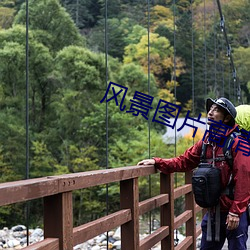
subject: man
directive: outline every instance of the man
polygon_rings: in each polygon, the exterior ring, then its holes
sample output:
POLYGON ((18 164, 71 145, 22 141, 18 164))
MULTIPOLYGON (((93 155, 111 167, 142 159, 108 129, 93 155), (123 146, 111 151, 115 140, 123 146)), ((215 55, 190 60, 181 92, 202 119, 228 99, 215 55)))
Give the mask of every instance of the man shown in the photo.
MULTIPOLYGON (((207 99, 206 104, 208 123, 211 127, 203 140, 199 141, 178 157, 169 159, 156 158, 139 161, 138 165, 155 165, 157 169, 166 174, 177 172, 182 172, 189 171, 197 167, 201 160, 202 146, 203 142, 207 144, 206 151, 206 159, 214 164, 214 166, 221 169, 221 183, 223 190, 226 190, 231 177, 234 189, 233 196, 229 198, 229 196, 225 191, 220 198, 220 234, 219 241, 215 240, 215 217, 214 212, 210 212, 212 225, 212 241, 207 241, 207 227, 208 213, 206 213, 202 221, 202 231, 201 250, 217 250, 222 249, 226 238, 228 239, 228 250, 242 250, 247 249, 246 243, 248 236, 248 224, 247 207, 250 200, 250 159, 244 151, 239 149, 237 145, 242 138, 236 136, 232 145, 233 167, 232 171, 224 157, 222 144, 219 142, 216 143, 213 136, 215 124, 219 124, 228 128, 223 136, 222 127, 219 132, 222 143, 229 134, 237 132, 239 127, 235 122, 236 114, 236 110, 233 104, 227 99, 222 97, 216 100, 207 99), (221 159, 223 160, 217 161, 214 159, 221 159)), ((249 153, 249 145, 245 145, 247 149, 249 153)))

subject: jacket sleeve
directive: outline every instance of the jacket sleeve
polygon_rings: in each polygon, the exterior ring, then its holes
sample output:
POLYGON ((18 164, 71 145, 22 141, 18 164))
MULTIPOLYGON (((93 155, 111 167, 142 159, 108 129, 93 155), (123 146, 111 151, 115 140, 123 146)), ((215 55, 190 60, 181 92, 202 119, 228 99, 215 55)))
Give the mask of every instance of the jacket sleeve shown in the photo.
POLYGON ((232 148, 233 158, 234 156, 233 169, 233 176, 235 185, 234 190, 234 200, 229 211, 240 215, 246 210, 248 204, 250 200, 250 155, 249 157, 250 151, 250 145, 245 144, 241 144, 239 137, 237 141, 236 139, 235 142, 232 148))
POLYGON ((198 141, 198 142, 185 151, 183 154, 178 157, 167 159, 165 159, 154 157, 155 163, 156 168, 160 170, 162 172, 166 174, 176 172, 184 172, 189 171, 197 167, 200 161, 201 150, 202 146, 202 141, 198 141))

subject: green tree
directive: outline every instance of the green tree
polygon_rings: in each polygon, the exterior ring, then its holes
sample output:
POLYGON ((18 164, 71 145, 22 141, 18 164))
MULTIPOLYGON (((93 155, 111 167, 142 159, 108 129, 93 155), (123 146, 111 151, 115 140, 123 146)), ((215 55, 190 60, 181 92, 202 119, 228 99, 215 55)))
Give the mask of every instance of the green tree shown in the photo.
MULTIPOLYGON (((30 19, 29 28, 31 30, 36 31, 36 39, 54 52, 62 49, 66 46, 73 45, 84 45, 84 41, 73 21, 70 16, 62 6, 60 5, 58 0, 42 0, 38 2, 34 0, 30 0, 29 3, 29 21, 30 19)), ((19 24, 26 25, 26 7, 24 3, 15 18, 14 24, 19 24)))
POLYGON ((133 20, 126 17, 121 19, 115 18, 111 18, 107 19, 107 31, 106 29, 107 37, 107 48, 105 48, 105 44, 103 39, 104 35, 105 29, 104 19, 100 20, 97 26, 90 31, 87 36, 88 46, 91 50, 103 52, 107 49, 107 54, 113 57, 117 58, 121 61, 124 54, 124 49, 128 42, 127 38, 132 31, 133 25, 135 24, 133 20))
MULTIPOLYGON (((172 76, 174 67, 173 54, 173 48, 170 43, 165 37, 161 37, 155 33, 151 33, 149 37, 150 41, 150 70, 155 76, 157 80, 158 86, 164 89, 166 80, 172 80, 172 76)), ((142 66, 146 73, 148 69, 148 36, 142 36, 140 42, 136 44, 132 44, 128 45, 125 49, 124 64, 133 62, 138 64, 142 66)), ((183 70, 183 62, 177 57, 178 64, 177 62, 178 67, 176 67, 176 75, 178 76, 183 70)))
POLYGON ((250 55, 250 48, 238 47, 240 48, 235 49, 234 55, 235 61, 236 66, 239 77, 240 75, 240 80, 238 77, 238 81, 237 84, 240 83, 241 85, 242 90, 244 91, 243 94, 244 100, 243 98, 244 103, 248 103, 250 100, 250 94, 249 96, 250 91, 249 87, 250 77, 249 67, 250 67, 249 59, 248 59, 250 55))
POLYGON ((88 29, 92 27, 97 24, 97 23, 100 18, 100 11, 101 5, 98 0, 87 0, 83 1, 69 0, 60 0, 61 4, 65 7, 70 14, 76 25, 79 29, 88 29))

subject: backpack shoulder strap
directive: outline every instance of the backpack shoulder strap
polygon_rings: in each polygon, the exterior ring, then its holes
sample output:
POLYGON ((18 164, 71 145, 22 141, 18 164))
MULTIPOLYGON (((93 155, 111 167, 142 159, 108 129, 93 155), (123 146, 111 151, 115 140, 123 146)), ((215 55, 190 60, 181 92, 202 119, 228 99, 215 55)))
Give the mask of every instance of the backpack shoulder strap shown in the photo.
POLYGON ((202 145, 202 150, 200 158, 200 162, 205 162, 206 156, 207 144, 203 142, 202 145))
POLYGON ((225 159, 227 162, 231 170, 232 170, 233 166, 233 162, 232 149, 233 142, 236 137, 242 133, 238 132, 235 132, 237 133, 231 133, 227 138, 225 144, 223 148, 223 152, 225 159))

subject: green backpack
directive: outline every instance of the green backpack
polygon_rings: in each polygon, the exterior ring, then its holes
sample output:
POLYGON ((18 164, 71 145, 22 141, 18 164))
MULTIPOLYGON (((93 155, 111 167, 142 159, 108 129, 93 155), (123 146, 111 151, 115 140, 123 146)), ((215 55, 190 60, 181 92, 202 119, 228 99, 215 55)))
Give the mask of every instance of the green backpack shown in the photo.
MULTIPOLYGON (((237 115, 235 120, 237 124, 238 124, 240 129, 243 129, 249 132, 250 130, 250 105, 240 105, 236 107, 237 115)), ((249 202, 248 209, 248 215, 249 225, 250 223, 250 204, 249 202)))
POLYGON ((250 131, 250 105, 240 105, 236 107, 237 114, 235 119, 237 124, 239 125, 240 129, 245 129, 246 131, 250 131))
MULTIPOLYGON (((240 130, 243 129, 247 131, 250 131, 250 105, 240 105, 236 107, 237 114, 235 120, 238 125, 240 130)), ((224 155, 230 167, 232 168, 233 161, 232 156, 230 145, 234 139, 234 135, 230 134, 232 135, 229 135, 225 144, 223 150, 224 155)), ((240 135, 241 134, 239 130, 239 133, 236 133, 236 135, 240 135)))

